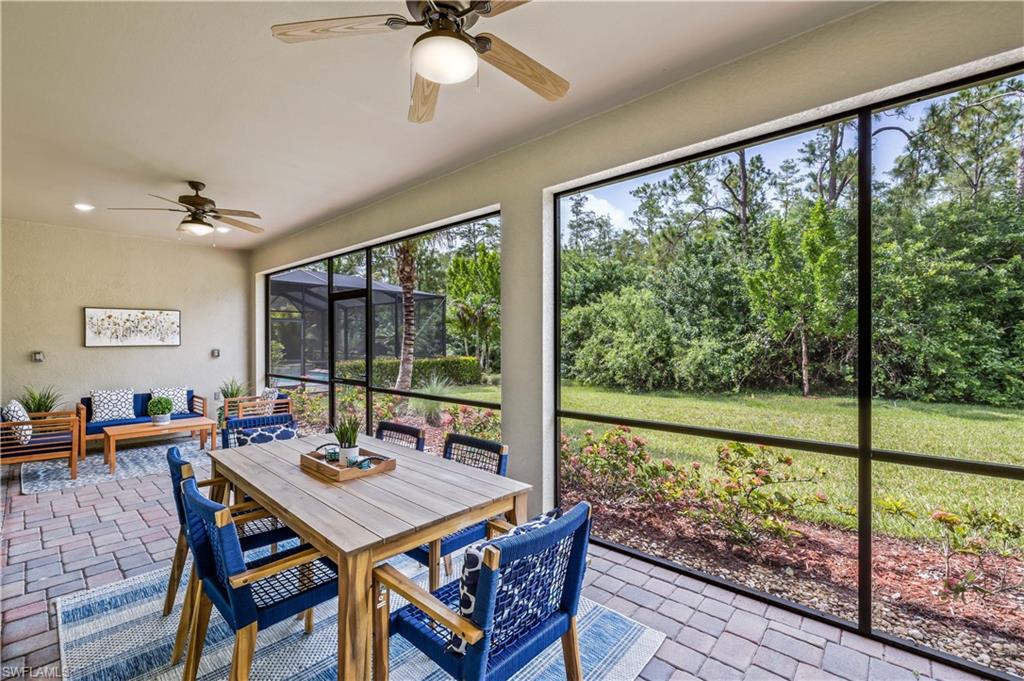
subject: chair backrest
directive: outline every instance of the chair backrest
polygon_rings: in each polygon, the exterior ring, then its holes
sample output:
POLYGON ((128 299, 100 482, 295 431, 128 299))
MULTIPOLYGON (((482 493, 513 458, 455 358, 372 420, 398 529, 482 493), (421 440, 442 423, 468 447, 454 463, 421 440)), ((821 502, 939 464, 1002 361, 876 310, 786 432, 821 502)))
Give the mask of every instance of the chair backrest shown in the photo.
POLYGON ((222 434, 222 448, 228 448, 275 440, 290 439, 297 437, 296 423, 293 415, 287 412, 261 416, 233 417, 226 419, 222 434))
POLYGON ((485 551, 476 593, 476 604, 470 619, 486 633, 479 642, 467 648, 464 662, 468 678, 484 678, 489 658, 500 654, 503 658, 530 659, 541 650, 522 650, 524 636, 558 617, 568 620, 576 615, 583 583, 590 528, 590 505, 582 501, 550 524, 525 533, 496 539, 485 551), (500 556, 494 569, 489 556, 496 548, 500 556))
POLYGON ((167 452, 167 460, 169 468, 172 486, 172 494, 180 524, 183 531, 187 533, 188 529, 182 495, 181 484, 186 479, 195 478, 190 463, 182 458, 178 446, 170 446, 167 452))
POLYGON ((425 451, 425 430, 417 427, 390 421, 379 421, 375 435, 376 439, 417 449, 421 451, 425 451))
POLYGON ((237 629, 256 619, 256 607, 250 585, 235 589, 229 583, 229 578, 245 571, 246 567, 235 524, 228 508, 205 497, 200 491, 193 477, 182 482, 182 493, 186 515, 190 527, 187 538, 195 563, 198 575, 203 581, 204 588, 223 616, 237 629))
POLYGON ((448 433, 445 440, 443 454, 444 458, 452 460, 500 475, 507 475, 508 455, 508 447, 502 443, 457 433, 448 433))

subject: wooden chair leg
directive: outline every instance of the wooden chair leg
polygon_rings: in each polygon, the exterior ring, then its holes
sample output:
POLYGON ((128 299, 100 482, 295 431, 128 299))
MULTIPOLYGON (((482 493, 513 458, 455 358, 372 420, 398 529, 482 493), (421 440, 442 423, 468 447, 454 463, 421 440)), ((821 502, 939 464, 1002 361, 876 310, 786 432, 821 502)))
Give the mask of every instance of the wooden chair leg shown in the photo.
POLYGON ((197 602, 199 598, 199 585, 194 566, 191 572, 184 599, 174 645, 172 650, 171 665, 176 665, 180 661, 185 648, 185 643, 194 626, 193 621, 197 608, 197 602))
POLYGON ((568 630, 561 638, 567 681, 582 681, 583 678, 576 621, 574 616, 570 621, 568 630))
POLYGON ((163 610, 163 616, 168 616, 172 611, 178 587, 183 571, 188 550, 188 546, 183 531, 179 529, 176 547, 172 562, 166 595, 163 610))
POLYGON ((374 599, 374 610, 372 627, 373 647, 373 681, 387 681, 389 676, 389 630, 390 596, 388 587, 374 579, 373 589, 374 599))
POLYGON ((428 547, 429 549, 429 591, 433 592, 439 588, 440 584, 440 564, 441 560, 440 549, 440 540, 436 540, 429 543, 428 547))
POLYGON ((451 554, 448 554, 443 557, 443 560, 445 569, 445 573, 446 577, 450 577, 454 569, 453 560, 451 554))
POLYGON ((231 668, 228 681, 248 681, 257 638, 257 623, 254 622, 235 632, 235 641, 231 668))
POLYGON ((195 612, 186 662, 182 677, 183 681, 196 681, 199 663, 204 645, 210 617, 213 605, 211 600, 204 594, 201 585, 198 587, 199 597, 195 612))
POLYGON ((308 608, 304 613, 304 628, 305 634, 309 635, 313 633, 314 623, 313 616, 314 612, 312 608, 308 608))

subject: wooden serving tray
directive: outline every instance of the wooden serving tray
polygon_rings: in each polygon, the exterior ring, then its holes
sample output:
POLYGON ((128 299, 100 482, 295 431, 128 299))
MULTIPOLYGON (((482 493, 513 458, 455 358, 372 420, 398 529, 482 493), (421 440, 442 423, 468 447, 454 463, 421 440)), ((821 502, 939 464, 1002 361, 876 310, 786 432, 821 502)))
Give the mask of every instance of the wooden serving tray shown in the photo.
POLYGON ((360 448, 360 455, 375 457, 370 468, 365 470, 355 467, 349 467, 345 461, 327 462, 323 452, 317 451, 300 454, 300 466, 303 471, 333 481, 343 481, 356 479, 389 471, 396 470, 396 459, 389 457, 381 458, 380 454, 360 448))

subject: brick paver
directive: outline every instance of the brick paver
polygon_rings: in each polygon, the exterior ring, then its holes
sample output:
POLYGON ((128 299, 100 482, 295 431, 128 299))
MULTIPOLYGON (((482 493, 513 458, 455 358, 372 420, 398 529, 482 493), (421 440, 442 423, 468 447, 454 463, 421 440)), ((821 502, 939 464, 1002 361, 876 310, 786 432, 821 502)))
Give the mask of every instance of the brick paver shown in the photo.
MULTIPOLYGON (((972 681, 976 677, 754 599, 594 545, 584 590, 586 596, 667 634, 667 638, 640 677, 646 681, 698 679, 794 680, 824 681, 839 679, 972 681)), ((177 519, 164 475, 122 480, 38 495, 21 495, 17 467, 5 468, 0 574, 2 628, 0 651, 5 679, 18 670, 31 669, 36 677, 54 678, 60 666, 54 599, 61 595, 104 584, 169 565, 177 532, 177 519)))
POLYGON ((0 533, 0 589, 2 593, 2 633, 0 637, 1 678, 31 675, 35 678, 58 678, 59 652, 54 601, 59 596, 121 580, 130 576, 170 565, 179 524, 164 475, 154 475, 40 494, 21 495, 18 466, 3 467, 3 524, 0 533))
POLYGON ((653 619, 655 613, 681 625, 660 647, 655 657, 640 675, 644 681, 699 679, 706 681, 718 679, 828 681, 889 681, 941 679, 968 681, 977 677, 839 629, 833 626, 684 575, 675 575, 661 568, 644 569, 637 560, 598 546, 592 546, 585 595, 661 631, 666 631, 663 618, 653 619), (668 593, 663 583, 672 583, 676 588, 668 593))

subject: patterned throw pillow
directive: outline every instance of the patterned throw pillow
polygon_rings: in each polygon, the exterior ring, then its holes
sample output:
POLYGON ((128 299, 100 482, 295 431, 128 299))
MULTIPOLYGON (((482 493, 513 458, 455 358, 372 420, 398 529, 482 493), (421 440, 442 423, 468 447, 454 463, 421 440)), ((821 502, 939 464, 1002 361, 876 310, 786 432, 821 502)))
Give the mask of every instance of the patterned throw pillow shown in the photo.
POLYGON ((132 419, 136 418, 134 411, 134 395, 132 387, 114 390, 97 390, 91 391, 92 412, 91 422, 132 419))
POLYGON ((151 397, 167 397, 171 399, 172 405, 172 413, 177 414, 190 413, 188 405, 187 386, 176 386, 178 387, 155 388, 151 388, 151 397))
MULTIPOLYGON (((465 551, 460 587, 460 614, 470 619, 475 609, 477 589, 483 560, 484 551, 489 545, 500 549, 502 544, 510 537, 518 536, 548 525, 563 515, 559 507, 548 512, 540 515, 521 525, 515 527, 506 535, 490 540, 481 541, 471 545, 465 551)), ((457 655, 465 654, 467 645, 465 641, 453 633, 448 642, 448 650, 457 655)))
MULTIPOLYGON (((4 421, 15 422, 30 421, 29 416, 24 406, 16 400, 12 400, 0 410, 0 414, 4 421)), ((25 425, 23 426, 14 426, 11 428, 16 438, 21 445, 27 445, 31 441, 32 433, 32 425, 25 425)))
POLYGON ((250 411, 249 415, 272 415, 275 406, 272 401, 277 399, 279 392, 276 387, 268 387, 263 389, 259 396, 259 402, 266 402, 266 404, 262 404, 250 411))
POLYGON ((251 428, 242 428, 234 431, 235 446, 239 447, 254 444, 261 444, 275 441, 291 439, 297 437, 297 431, 290 425, 273 425, 251 428))

